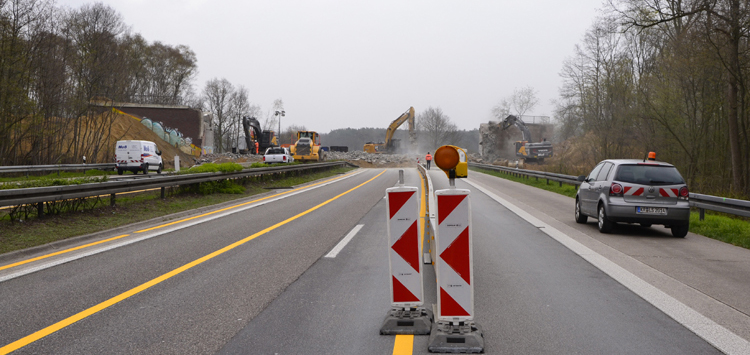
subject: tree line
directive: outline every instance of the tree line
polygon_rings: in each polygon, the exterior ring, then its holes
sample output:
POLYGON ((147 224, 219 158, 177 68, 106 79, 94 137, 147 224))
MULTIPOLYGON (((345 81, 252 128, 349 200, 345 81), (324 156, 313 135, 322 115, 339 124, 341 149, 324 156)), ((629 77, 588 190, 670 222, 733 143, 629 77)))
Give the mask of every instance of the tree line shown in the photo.
POLYGON ((133 34, 115 10, 101 3, 87 4, 75 9, 57 7, 51 0, 0 0, 0 165, 80 163, 83 156, 97 157, 100 151, 112 148, 103 146, 110 134, 114 117, 111 111, 90 109, 90 102, 97 101, 101 104, 125 102, 196 106, 200 101, 192 89, 192 82, 197 70, 197 61, 194 52, 184 45, 173 46, 157 42, 149 43, 139 34, 133 34))
POLYGON ((582 42, 575 47, 575 54, 564 62, 561 74, 564 81, 555 115, 561 123, 562 139, 579 140, 586 148, 587 165, 592 166, 604 158, 639 158, 650 151, 657 151, 657 159, 675 164, 687 180, 692 191, 745 197, 750 196, 750 99, 748 89, 750 85, 748 33, 750 29, 750 8, 747 1, 733 0, 609 0, 604 15, 587 31, 582 42))

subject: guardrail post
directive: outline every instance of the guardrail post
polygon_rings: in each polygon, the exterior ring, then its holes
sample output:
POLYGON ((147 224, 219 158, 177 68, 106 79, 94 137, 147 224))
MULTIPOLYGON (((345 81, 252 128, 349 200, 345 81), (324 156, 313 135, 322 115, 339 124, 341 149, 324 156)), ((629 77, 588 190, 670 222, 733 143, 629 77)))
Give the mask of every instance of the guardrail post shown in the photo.
POLYGON ((40 218, 44 216, 44 202, 39 202, 38 204, 37 202, 37 207, 38 217, 40 217, 40 218))
POLYGON ((161 191, 161 199, 164 199, 165 197, 165 187, 162 186, 160 189, 161 191))
POLYGON ((117 194, 114 193, 110 194, 110 206, 115 206, 116 195, 117 194))
POLYGON ((700 221, 704 221, 705 214, 705 210, 703 208, 699 208, 699 217, 700 221))

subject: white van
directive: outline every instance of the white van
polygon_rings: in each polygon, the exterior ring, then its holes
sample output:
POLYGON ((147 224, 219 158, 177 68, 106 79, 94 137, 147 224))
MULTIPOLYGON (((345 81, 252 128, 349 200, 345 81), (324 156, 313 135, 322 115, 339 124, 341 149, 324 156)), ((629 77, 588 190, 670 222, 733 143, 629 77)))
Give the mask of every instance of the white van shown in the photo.
POLYGON ((148 174, 149 170, 155 170, 160 175, 163 168, 161 153, 154 142, 138 140, 126 140, 116 142, 115 159, 118 174, 122 175, 124 171, 132 171, 135 175, 141 170, 144 174, 148 174))

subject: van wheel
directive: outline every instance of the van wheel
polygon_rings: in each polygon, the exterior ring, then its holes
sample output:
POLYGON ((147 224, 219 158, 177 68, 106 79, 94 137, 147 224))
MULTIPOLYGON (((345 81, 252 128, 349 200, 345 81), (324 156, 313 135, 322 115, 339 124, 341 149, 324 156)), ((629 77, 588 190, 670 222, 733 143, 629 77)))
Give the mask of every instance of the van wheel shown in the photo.
POLYGON ((119 175, 123 175, 124 172, 123 169, 117 169, 118 176, 119 175))
POLYGON ((603 204, 599 204, 598 221, 598 227, 600 232, 603 233, 609 233, 613 228, 613 222, 612 222, 607 219, 606 212, 605 208, 603 204))
POLYGON ((162 172, 163 167, 162 163, 160 163, 158 168, 157 170, 157 174, 161 174, 162 172))
POLYGON ((149 172, 149 164, 147 163, 144 164, 143 172, 144 174, 148 174, 149 172))

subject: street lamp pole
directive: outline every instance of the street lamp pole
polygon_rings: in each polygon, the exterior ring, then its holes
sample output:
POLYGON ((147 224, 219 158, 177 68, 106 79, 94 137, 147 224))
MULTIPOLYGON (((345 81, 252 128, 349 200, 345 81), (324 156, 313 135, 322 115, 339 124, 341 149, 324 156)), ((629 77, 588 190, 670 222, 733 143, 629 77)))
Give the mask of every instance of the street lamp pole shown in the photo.
POLYGON ((285 115, 285 111, 283 110, 279 111, 278 109, 276 112, 275 110, 275 116, 279 117, 278 118, 278 131, 277 136, 278 134, 278 141, 280 147, 281 145, 281 117, 284 117, 285 115))

